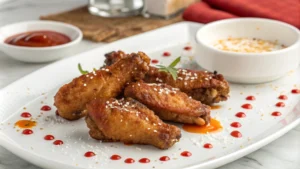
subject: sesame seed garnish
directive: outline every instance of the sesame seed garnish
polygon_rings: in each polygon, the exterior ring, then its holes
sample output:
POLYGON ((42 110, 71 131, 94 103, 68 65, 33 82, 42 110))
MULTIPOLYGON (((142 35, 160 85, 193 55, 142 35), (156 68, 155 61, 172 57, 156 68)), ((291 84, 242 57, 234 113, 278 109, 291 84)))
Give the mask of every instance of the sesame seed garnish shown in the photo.
POLYGON ((83 86, 87 86, 84 82, 83 86))

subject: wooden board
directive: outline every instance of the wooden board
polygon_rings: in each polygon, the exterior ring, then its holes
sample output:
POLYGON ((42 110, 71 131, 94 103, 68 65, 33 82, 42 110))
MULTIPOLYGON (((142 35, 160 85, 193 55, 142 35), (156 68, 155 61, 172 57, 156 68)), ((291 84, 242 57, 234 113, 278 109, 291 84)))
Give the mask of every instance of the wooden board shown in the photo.
POLYGON ((98 16, 91 15, 88 11, 87 6, 85 6, 73 10, 57 14, 50 15, 46 16, 41 16, 40 19, 45 20, 50 20, 63 22, 71 24, 80 28, 83 33, 84 38, 94 41, 99 42, 111 42, 127 37, 141 33, 161 27, 177 22, 182 21, 182 16, 180 15, 174 18, 168 20, 156 18, 145 18, 141 16, 128 17, 122 18, 105 18, 98 16))

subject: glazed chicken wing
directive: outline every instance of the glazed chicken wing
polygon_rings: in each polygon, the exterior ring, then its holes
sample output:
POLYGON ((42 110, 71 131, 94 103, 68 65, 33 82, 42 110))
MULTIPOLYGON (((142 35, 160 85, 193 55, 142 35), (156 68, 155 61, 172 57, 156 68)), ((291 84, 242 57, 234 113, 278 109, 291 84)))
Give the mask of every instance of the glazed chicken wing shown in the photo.
POLYGON ((127 55, 113 64, 109 66, 105 67, 101 69, 76 78, 71 82, 62 86, 56 94, 54 98, 54 104, 57 108, 59 115, 64 118, 70 120, 75 120, 80 118, 86 115, 82 110, 84 110, 87 103, 94 99, 99 98, 109 98, 118 96, 123 90, 126 83, 141 79, 143 78, 145 74, 149 69, 149 58, 143 52, 138 52, 137 54, 135 53, 127 55))
POLYGON ((93 138, 104 141, 120 141, 125 143, 144 144, 149 144, 161 149, 165 149, 169 148, 179 141, 181 134, 180 129, 175 126, 167 124, 162 121, 155 115, 153 111, 149 110, 146 106, 133 99, 129 98, 119 100, 113 98, 109 99, 100 99, 94 100, 87 104, 86 112, 88 113, 86 120, 87 125, 90 130, 90 136, 93 138))
MULTIPOLYGON (((173 87, 178 88, 183 92, 184 92, 193 98, 193 99, 201 101, 202 103, 209 104, 217 103, 221 101, 225 101, 229 96, 229 86, 228 82, 224 79, 223 75, 215 73, 211 73, 206 71, 192 70, 182 69, 178 69, 178 76, 177 81, 173 79, 170 73, 159 71, 159 69, 155 67, 150 66, 148 71, 144 79, 145 82, 152 83, 165 83, 173 87)), ((105 55, 106 59, 105 61, 106 65, 109 65, 124 57, 124 52, 120 51, 115 51, 117 52, 112 52, 105 55)))
POLYGON ((186 94, 182 92, 178 89, 165 84, 148 83, 140 82, 136 82, 128 85, 125 89, 124 95, 127 97, 130 97, 142 103, 155 112, 157 116, 159 116, 162 120, 166 120, 170 121, 183 123, 190 124, 204 125, 210 123, 210 107, 201 103, 201 102, 195 100, 191 98, 186 94))

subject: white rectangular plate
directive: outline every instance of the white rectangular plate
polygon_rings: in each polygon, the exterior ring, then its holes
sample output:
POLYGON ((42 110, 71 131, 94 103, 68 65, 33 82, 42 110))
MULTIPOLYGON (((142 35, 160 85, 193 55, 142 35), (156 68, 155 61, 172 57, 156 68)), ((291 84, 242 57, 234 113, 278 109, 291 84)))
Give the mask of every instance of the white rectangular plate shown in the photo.
MULTIPOLYGON (((276 81, 265 84, 255 85, 247 85, 231 84, 231 96, 228 101, 220 103, 221 108, 212 111, 212 117, 218 119, 222 124, 223 130, 219 132, 210 134, 199 134, 189 133, 183 130, 181 140, 168 150, 161 150, 148 145, 135 145, 127 146, 121 143, 104 143, 91 139, 88 134, 88 130, 83 119, 73 122, 67 121, 55 115, 55 108, 53 104, 53 96, 60 86, 71 81, 75 77, 80 75, 77 69, 77 64, 81 63, 83 67, 90 70, 94 67, 99 68, 103 63, 105 53, 119 49, 129 52, 145 51, 152 59, 160 60, 160 64, 168 64, 178 56, 182 56, 184 62, 182 66, 192 68, 197 68, 196 64, 190 60, 194 57, 200 57, 192 49, 196 47, 194 39, 195 32, 202 25, 188 22, 182 22, 112 43, 107 45, 52 64, 17 81, 0 91, 0 144, 17 155, 43 168, 100 168, 107 169, 111 168, 150 169, 214 168, 232 161, 256 150, 282 135, 300 123, 300 95, 291 93, 292 88, 300 88, 300 69, 294 70, 284 77, 276 81), (38 125, 31 130, 35 132, 31 135, 22 135, 22 129, 14 128, 14 123, 23 118, 19 115, 24 111, 30 112, 38 125), (52 134, 57 139, 63 140, 65 144, 58 146, 53 145, 51 141, 46 141, 42 138, 48 134, 52 134), (230 134, 235 129, 242 133, 242 138, 234 138, 230 134), (88 151, 96 152, 96 156, 89 158, 84 157, 84 153, 88 151), (238 118, 234 115, 241 110, 247 114, 245 118, 238 118), (229 125, 235 121, 240 122, 243 126, 239 128, 233 128, 229 125), (117 154, 121 156, 121 160, 114 161, 109 159, 112 154, 117 154), (50 105, 53 110, 45 112, 39 109, 44 105, 50 105), (249 110, 240 107, 245 103, 253 104, 253 109, 249 110), (151 163, 143 164, 138 162, 143 157, 149 158, 151 163), (179 154, 184 151, 188 151, 193 154, 189 157, 183 157, 179 154), (124 163, 125 158, 133 158, 136 162, 132 164, 124 163), (244 98, 250 95, 256 96, 256 101, 248 101, 244 98), (162 156, 169 156, 171 160, 164 162, 158 160, 162 156), (279 100, 278 97, 281 93, 287 95, 288 100, 279 100), (286 106, 281 108, 274 106, 279 101, 284 102, 286 106), (212 143, 213 149, 202 148, 205 143, 212 143), (276 117, 270 115, 275 111, 280 111, 283 115, 276 117), (171 52, 171 57, 165 57, 161 55, 165 51, 171 52), (188 51, 184 50, 184 46, 191 46, 192 50, 188 51)), ((175 125, 182 127, 179 123, 175 125)))

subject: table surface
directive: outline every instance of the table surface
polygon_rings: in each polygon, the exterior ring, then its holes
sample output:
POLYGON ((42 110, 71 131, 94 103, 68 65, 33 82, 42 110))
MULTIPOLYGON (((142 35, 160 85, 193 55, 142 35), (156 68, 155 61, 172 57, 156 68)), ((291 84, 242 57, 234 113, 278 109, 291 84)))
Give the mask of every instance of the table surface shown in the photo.
MULTIPOLYGON (((223 166, 217 169, 296 169, 300 169, 300 124, 298 126, 281 137, 264 147, 248 155, 233 162, 223 166)), ((87 0, 63 0, 65 1, 57 0, 46 1, 32 0, 15 0, 5 1, 2 5, 0 0, 0 26, 3 26, 7 24, 28 20, 36 20, 41 15, 45 15, 71 9, 80 6, 87 4, 87 0)), ((23 63, 12 59, 0 51, 0 90, 11 83, 20 78, 51 63, 40 64, 23 63)), ((39 167, 33 165, 21 159, 0 146, 0 169, 39 169, 39 167)), ((76 54, 105 44, 82 41, 69 57, 76 54)))

